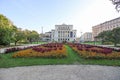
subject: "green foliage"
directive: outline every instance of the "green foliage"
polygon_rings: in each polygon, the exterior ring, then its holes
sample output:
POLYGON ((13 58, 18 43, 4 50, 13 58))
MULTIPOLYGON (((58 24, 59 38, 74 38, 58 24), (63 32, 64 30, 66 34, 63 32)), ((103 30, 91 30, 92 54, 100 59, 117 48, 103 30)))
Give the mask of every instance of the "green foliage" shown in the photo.
POLYGON ((114 46, 117 46, 118 43, 120 43, 120 28, 119 27, 117 28, 112 29, 114 30, 108 31, 104 31, 99 34, 96 38, 100 39, 102 42, 103 43, 109 42, 110 44, 110 42, 114 43, 114 46))
POLYGON ((12 39, 14 32, 14 28, 15 28, 11 21, 4 16, 0 14, 0 45, 9 45, 12 39))
POLYGON ((119 44, 120 42, 120 28, 119 27, 112 30, 112 35, 111 35, 112 37, 112 41, 116 47, 118 42, 119 44))
POLYGON ((10 45, 11 42, 14 42, 16 46, 17 41, 18 42, 22 42, 20 41, 26 42, 30 42, 30 43, 34 42, 38 42, 39 38, 39 34, 35 31, 24 30, 24 32, 22 29, 18 28, 14 25, 13 24, 9 19, 4 16, 5 15, 0 14, 0 45, 6 45, 4 46, 9 45, 10 45))
POLYGON ((25 38, 24 33, 21 29, 17 29, 15 32, 13 40, 15 42, 15 46, 17 42, 23 40, 25 38))
POLYGON ((100 39, 102 43, 103 45, 103 43, 111 41, 112 37, 111 38, 112 31, 108 30, 110 31, 104 31, 99 34, 96 38, 100 39))
POLYGON ((38 42, 39 38, 39 34, 35 31, 24 30, 26 31, 24 31, 26 38, 26 40, 31 43, 34 42, 38 42))

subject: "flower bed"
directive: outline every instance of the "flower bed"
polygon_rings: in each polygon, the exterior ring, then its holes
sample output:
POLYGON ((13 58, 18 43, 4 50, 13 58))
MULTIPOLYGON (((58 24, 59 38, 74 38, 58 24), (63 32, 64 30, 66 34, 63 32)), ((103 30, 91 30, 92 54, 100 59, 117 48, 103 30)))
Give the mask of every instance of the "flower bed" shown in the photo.
POLYGON ((14 54, 13 55, 14 58, 19 57, 44 57, 45 59, 45 57, 49 58, 47 57, 52 58, 62 58, 67 56, 66 49, 64 45, 62 44, 55 43, 52 43, 48 44, 44 44, 39 46, 24 50, 20 51, 19 51, 14 54))
POLYGON ((82 44, 76 44, 78 43, 74 44, 69 43, 69 46, 81 56, 84 58, 91 59, 120 59, 120 49, 117 50, 112 48, 103 47, 90 45, 82 44))
POLYGON ((40 46, 38 45, 33 45, 31 46, 21 46, 8 48, 3 51, 3 52, 7 54, 8 53, 9 53, 22 50, 29 49, 30 48, 40 46))

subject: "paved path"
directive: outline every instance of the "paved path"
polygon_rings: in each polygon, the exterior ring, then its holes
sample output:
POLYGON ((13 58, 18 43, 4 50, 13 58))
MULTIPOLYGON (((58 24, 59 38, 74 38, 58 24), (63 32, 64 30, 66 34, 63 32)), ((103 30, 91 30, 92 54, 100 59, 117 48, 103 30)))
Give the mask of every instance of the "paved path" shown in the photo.
POLYGON ((0 68, 0 80, 120 80, 120 67, 103 66, 93 65, 48 65, 44 66, 36 66, 22 67, 8 68, 4 69, 6 68, 0 68))

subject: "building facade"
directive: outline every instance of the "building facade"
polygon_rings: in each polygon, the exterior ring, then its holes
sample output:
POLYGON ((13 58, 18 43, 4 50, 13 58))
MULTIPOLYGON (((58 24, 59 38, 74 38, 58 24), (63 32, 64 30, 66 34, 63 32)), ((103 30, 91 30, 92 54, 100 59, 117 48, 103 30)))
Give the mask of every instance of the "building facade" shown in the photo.
POLYGON ((92 41, 92 32, 87 32, 83 34, 80 38, 80 42, 91 41, 92 41))
POLYGON ((52 30, 51 33, 51 41, 64 42, 64 41, 69 42, 77 41, 76 40, 76 30, 73 30, 73 25, 69 25, 63 24, 61 25, 55 25, 55 30, 52 30))
POLYGON ((50 42, 51 40, 51 32, 46 32, 43 34, 41 34, 41 41, 50 42))
POLYGON ((92 27, 92 32, 93 36, 92 39, 94 41, 96 36, 98 36, 98 34, 104 31, 111 30, 115 28, 120 27, 120 17, 113 19, 109 21, 107 21, 105 22, 92 27))

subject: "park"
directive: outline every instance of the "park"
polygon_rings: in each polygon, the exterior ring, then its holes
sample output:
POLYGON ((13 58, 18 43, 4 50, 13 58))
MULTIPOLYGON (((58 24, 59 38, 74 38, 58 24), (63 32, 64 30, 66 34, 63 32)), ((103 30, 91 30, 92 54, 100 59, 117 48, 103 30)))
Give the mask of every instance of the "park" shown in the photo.
POLYGON ((95 0, 91 1, 87 0, 37 0, 34 1, 30 0, 18 0, 12 1, 2 0, 0 3, 1 8, 0 11, 0 80, 120 80, 120 19, 119 15, 120 7, 120 0, 95 0))

